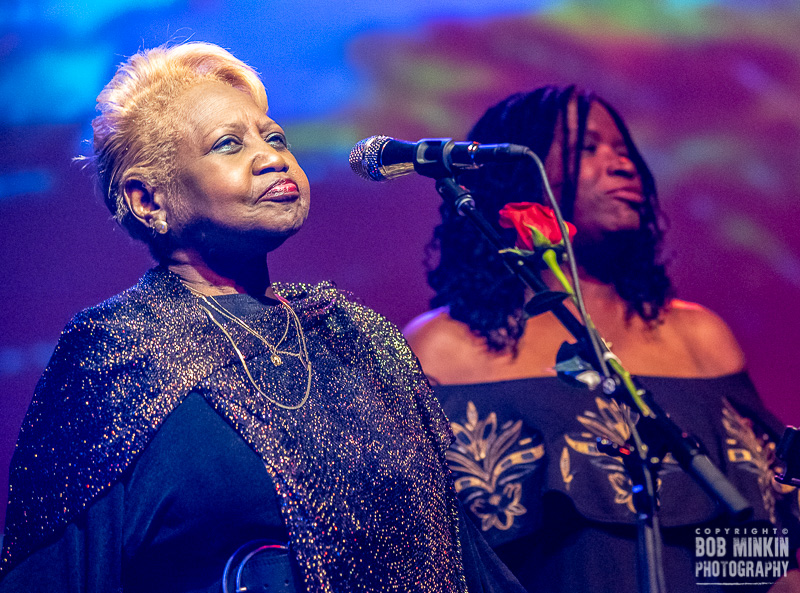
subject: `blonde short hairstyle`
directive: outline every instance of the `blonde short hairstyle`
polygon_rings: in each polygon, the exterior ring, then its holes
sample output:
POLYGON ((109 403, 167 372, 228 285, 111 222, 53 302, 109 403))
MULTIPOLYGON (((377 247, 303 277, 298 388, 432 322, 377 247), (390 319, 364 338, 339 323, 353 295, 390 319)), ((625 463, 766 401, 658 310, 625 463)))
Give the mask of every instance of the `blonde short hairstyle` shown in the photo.
POLYGON ((255 70, 219 46, 201 42, 192 42, 170 47, 163 46, 141 51, 119 66, 116 73, 97 98, 97 108, 100 113, 92 122, 94 134, 93 143, 99 186, 107 206, 118 222, 134 237, 148 243, 154 252, 153 233, 132 215, 124 199, 123 184, 127 174, 134 168, 141 179, 152 188, 161 187, 171 194, 174 188, 176 142, 179 132, 180 113, 176 106, 178 97, 190 87, 206 81, 219 81, 249 94, 257 105, 267 111, 267 98, 265 89, 255 70))

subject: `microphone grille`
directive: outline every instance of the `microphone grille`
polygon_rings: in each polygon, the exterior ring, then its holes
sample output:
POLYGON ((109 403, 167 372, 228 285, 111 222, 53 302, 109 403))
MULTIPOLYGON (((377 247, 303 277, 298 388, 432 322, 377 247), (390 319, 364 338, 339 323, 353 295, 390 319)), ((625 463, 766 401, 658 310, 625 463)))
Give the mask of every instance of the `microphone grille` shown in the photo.
POLYGON ((349 154, 349 162, 352 169, 356 174, 365 179, 377 181, 382 181, 387 178, 381 171, 380 155, 384 145, 392 139, 388 136, 376 135, 360 141, 354 147, 349 154))

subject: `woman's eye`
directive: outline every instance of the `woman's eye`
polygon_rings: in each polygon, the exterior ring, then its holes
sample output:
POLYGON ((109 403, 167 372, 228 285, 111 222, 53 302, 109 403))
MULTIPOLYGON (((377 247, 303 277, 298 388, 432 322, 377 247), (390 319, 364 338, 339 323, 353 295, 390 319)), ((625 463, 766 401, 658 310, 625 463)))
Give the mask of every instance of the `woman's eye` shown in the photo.
POLYGON ((276 147, 277 148, 288 149, 289 145, 287 140, 284 134, 278 133, 269 134, 265 139, 266 142, 276 147))
POLYGON ((212 148, 212 151, 217 152, 225 153, 232 152, 236 151, 240 145, 239 139, 234 136, 224 136, 217 141, 212 148))
POLYGON ((583 152, 588 152, 586 153, 594 154, 595 153, 597 149, 597 145, 593 143, 588 143, 590 144, 585 144, 583 147, 583 152))

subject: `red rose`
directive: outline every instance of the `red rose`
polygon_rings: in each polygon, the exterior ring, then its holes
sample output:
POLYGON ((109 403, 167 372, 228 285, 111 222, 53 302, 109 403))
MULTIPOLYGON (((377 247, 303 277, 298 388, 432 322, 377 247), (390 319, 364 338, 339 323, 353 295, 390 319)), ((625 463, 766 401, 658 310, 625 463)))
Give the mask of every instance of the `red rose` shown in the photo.
MULTIPOLYGON (((504 228, 513 228, 517 231, 516 247, 522 249, 533 251, 535 247, 539 245, 539 241, 534 241, 534 234, 530 227, 535 228, 552 246, 561 242, 562 236, 553 210, 538 203, 509 203, 504 206, 499 213, 499 225, 504 228)), ((576 227, 567 221, 566 225, 571 240, 576 232, 576 227)))

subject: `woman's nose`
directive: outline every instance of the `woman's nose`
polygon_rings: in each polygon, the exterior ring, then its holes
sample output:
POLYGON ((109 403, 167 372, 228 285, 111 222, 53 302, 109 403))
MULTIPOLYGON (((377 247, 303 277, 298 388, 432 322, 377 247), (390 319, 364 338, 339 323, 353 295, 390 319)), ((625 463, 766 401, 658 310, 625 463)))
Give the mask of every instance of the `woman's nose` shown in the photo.
POLYGON ((615 153, 610 159, 608 165, 609 174, 622 176, 632 178, 636 176, 638 172, 634 163, 627 155, 615 153))
POLYGON ((288 164, 282 153, 269 145, 264 145, 253 158, 253 174, 258 175, 273 171, 284 171, 288 169, 288 164))

